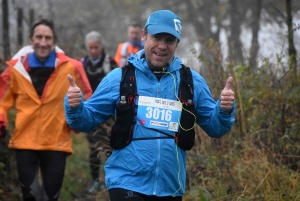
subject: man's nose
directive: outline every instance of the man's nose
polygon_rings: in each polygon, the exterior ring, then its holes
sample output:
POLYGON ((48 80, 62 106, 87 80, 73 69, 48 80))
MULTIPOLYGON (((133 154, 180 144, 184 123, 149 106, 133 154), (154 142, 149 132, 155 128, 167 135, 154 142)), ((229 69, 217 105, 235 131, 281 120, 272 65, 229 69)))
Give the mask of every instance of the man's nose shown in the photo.
POLYGON ((47 43, 46 42, 46 38, 43 37, 40 41, 40 45, 46 45, 47 43))
POLYGON ((158 47, 162 49, 166 49, 167 47, 167 42, 164 40, 159 40, 158 43, 158 47))

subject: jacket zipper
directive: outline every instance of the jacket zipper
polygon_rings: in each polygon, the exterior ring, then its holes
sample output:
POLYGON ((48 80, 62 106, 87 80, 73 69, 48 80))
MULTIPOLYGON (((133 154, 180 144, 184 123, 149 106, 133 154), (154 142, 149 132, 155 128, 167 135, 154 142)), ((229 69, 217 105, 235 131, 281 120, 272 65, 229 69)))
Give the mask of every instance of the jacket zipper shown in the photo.
POLYGON ((158 179, 159 168, 160 160, 160 141, 162 140, 158 139, 157 140, 158 147, 157 150, 158 155, 157 157, 157 161, 156 172, 155 177, 154 190, 153 195, 156 195, 156 191, 158 179))
MULTIPOLYGON (((157 154, 158 152, 157 159, 155 174, 155 178, 154 187, 153 195, 157 195, 156 194, 157 183, 159 170, 160 158, 160 139, 157 139, 157 154)), ((157 97, 160 97, 160 85, 158 81, 157 86, 158 86, 157 89, 158 90, 157 93, 157 97)), ((157 131, 157 138, 159 134, 157 131)))

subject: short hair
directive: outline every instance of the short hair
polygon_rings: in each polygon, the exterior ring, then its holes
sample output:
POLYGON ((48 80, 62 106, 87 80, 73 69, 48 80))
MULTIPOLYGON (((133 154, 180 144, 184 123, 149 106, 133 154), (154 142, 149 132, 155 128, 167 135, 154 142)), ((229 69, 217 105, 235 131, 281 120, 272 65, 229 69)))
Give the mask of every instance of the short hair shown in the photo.
POLYGON ((57 42, 57 38, 58 40, 57 35, 55 29, 54 23, 53 20, 49 19, 41 18, 43 19, 41 19, 35 23, 33 25, 30 30, 29 37, 32 38, 34 34, 35 28, 40 25, 44 25, 49 27, 52 30, 54 38, 54 41, 57 42))
POLYGON ((87 35, 86 33, 85 42, 86 49, 89 41, 94 41, 98 42, 101 46, 105 46, 105 43, 102 36, 99 32, 95 31, 93 31, 89 32, 87 35))
POLYGON ((127 30, 128 32, 131 26, 132 27, 136 27, 142 29, 142 28, 141 24, 140 24, 136 22, 132 22, 128 25, 127 30))
POLYGON ((144 34, 147 35, 148 33, 148 27, 145 27, 144 30, 144 34))
POLYGON ((141 24, 140 24, 136 22, 131 22, 128 27, 137 27, 142 28, 141 24))

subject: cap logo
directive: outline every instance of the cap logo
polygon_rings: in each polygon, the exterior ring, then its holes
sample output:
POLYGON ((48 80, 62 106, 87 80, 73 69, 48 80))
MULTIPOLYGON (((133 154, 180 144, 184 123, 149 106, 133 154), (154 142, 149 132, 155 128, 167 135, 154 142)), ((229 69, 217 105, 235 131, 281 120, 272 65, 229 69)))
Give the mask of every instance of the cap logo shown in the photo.
POLYGON ((178 19, 174 19, 174 23, 175 29, 180 35, 181 33, 181 28, 182 30, 181 21, 178 19))

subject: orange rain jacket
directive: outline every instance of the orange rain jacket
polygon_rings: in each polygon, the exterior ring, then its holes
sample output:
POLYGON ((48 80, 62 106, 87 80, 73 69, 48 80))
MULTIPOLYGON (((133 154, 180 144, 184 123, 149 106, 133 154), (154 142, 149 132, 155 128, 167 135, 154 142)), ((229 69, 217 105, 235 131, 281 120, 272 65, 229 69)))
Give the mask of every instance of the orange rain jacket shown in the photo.
POLYGON ((32 46, 26 46, 19 51, 11 60, 6 63, 10 66, 0 75, 0 121, 4 122, 8 124, 7 112, 15 105, 17 111, 15 123, 15 129, 9 143, 9 148, 16 149, 43 150, 51 150, 72 153, 72 144, 71 131, 65 120, 63 104, 65 96, 70 85, 67 76, 69 74, 73 76, 77 85, 85 95, 85 99, 91 96, 92 91, 81 63, 66 56, 60 48, 56 47, 56 64, 55 69, 49 78, 46 84, 41 99, 37 94, 30 77, 28 73, 29 68, 27 62, 27 55, 33 51, 32 46))

